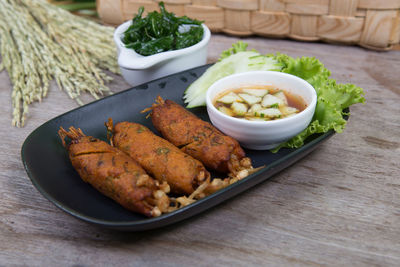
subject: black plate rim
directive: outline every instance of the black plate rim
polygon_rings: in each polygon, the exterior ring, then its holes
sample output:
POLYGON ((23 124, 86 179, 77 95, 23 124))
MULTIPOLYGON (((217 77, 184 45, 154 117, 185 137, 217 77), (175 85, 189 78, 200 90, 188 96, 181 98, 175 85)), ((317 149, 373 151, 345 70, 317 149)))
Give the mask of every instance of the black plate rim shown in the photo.
MULTIPOLYGON (((297 155, 301 154, 321 142, 328 139, 335 134, 335 130, 329 130, 328 132, 321 134, 294 151, 280 158, 268 166, 263 168, 241 180, 202 199, 198 200, 192 204, 181 208, 175 211, 157 217, 149 218, 145 218, 141 220, 130 221, 114 222, 107 220, 98 219, 81 213, 69 208, 59 201, 54 198, 41 186, 28 167, 26 162, 25 149, 30 139, 39 131, 48 124, 49 124, 56 120, 87 106, 94 105, 107 99, 137 88, 146 84, 154 82, 192 70, 191 69, 176 73, 147 82, 140 85, 123 90, 117 93, 112 94, 73 109, 55 117, 45 122, 30 133, 25 140, 21 148, 21 157, 24 167, 31 182, 34 186, 43 196, 57 207, 67 213, 83 221, 97 225, 112 228, 126 228, 132 230, 133 227, 140 226, 139 228, 147 229, 158 228, 156 227, 145 227, 148 225, 156 224, 157 222, 168 221, 164 226, 171 224, 175 222, 173 219, 179 214, 183 216, 176 221, 181 221, 191 216, 190 212, 194 206, 201 206, 208 202, 210 199, 215 198, 244 184, 250 180, 261 175, 269 170, 291 158, 296 158, 297 155)), ((271 174, 255 184, 263 182, 275 174, 271 174)), ((203 207, 200 212, 195 212, 195 215, 199 214, 209 208, 203 207)), ((212 206, 213 207, 225 201, 226 200, 220 200, 217 204, 212 206)), ((193 69, 195 69, 213 64, 207 64, 193 69)), ((232 197, 227 197, 228 199, 232 197)))

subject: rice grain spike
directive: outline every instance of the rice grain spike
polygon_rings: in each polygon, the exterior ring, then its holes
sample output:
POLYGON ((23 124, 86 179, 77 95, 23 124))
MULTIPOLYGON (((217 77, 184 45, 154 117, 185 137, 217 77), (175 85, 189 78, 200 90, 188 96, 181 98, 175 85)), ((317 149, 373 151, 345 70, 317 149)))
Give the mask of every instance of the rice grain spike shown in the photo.
POLYGON ((102 71, 106 69, 115 73, 120 73, 116 59, 116 49, 112 40, 113 28, 100 25, 84 18, 78 17, 62 9, 52 5, 42 0, 1 0, 0 5, 0 51, 2 58, 0 70, 5 69, 8 73, 13 86, 12 97, 13 112, 12 117, 12 124, 20 128, 24 125, 28 111, 29 104, 36 101, 40 101, 47 96, 50 80, 54 79, 60 89, 66 92, 69 97, 76 100, 79 105, 84 104, 80 99, 81 94, 88 93, 97 99, 105 94, 112 93, 105 83, 113 79, 102 71))

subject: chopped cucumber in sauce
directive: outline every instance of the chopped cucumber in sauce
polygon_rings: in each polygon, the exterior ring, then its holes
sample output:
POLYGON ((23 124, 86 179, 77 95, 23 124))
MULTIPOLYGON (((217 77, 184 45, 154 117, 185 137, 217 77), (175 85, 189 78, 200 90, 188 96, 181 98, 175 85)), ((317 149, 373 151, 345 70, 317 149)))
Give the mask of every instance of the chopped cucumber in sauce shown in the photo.
POLYGON ((218 108, 218 110, 225 114, 229 116, 235 116, 235 114, 231 109, 224 106, 222 106, 218 108))
POLYGON ((248 112, 250 116, 254 115, 255 113, 256 112, 263 109, 263 108, 259 103, 255 103, 257 104, 252 105, 248 111, 248 112))
POLYGON ((236 115, 241 116, 245 115, 247 112, 247 105, 243 104, 244 103, 234 102, 231 106, 231 107, 233 111, 236 115))
POLYGON ((259 89, 244 87, 245 88, 234 89, 219 96, 214 100, 214 104, 219 111, 229 116, 254 121, 263 121, 274 120, 293 116, 303 110, 306 106, 303 101, 297 102, 301 98, 297 96, 287 95, 284 91, 275 89, 266 89, 262 87, 259 89), (289 99, 288 96, 292 96, 289 99))
POLYGON ((282 114, 279 109, 275 108, 268 108, 256 112, 257 116, 262 117, 270 117, 268 118, 280 117, 282 114))
POLYGON ((280 91, 278 92, 273 95, 281 100, 282 101, 278 104, 282 104, 281 103, 285 105, 288 105, 287 99, 283 91, 280 91))
POLYGON ((261 105, 264 107, 270 107, 274 105, 276 105, 281 106, 283 103, 283 101, 279 98, 273 95, 269 94, 267 94, 262 100, 261 105))
POLYGON ((226 95, 225 95, 217 100, 217 102, 220 102, 226 104, 232 104, 234 102, 243 102, 243 99, 239 97, 236 93, 231 92, 226 95))
POLYGON ((256 96, 248 94, 242 93, 237 94, 249 105, 251 106, 252 105, 260 102, 261 101, 261 97, 256 96))
POLYGON ((251 117, 247 118, 247 120, 252 121, 265 121, 270 120, 268 118, 254 117, 251 117))
POLYGON ((250 88, 248 89, 244 88, 246 89, 241 90, 245 93, 255 96, 262 97, 268 93, 268 90, 266 89, 250 89, 250 88))
POLYGON ((283 115, 288 115, 292 114, 297 113, 300 111, 296 108, 288 106, 284 106, 280 109, 283 115))

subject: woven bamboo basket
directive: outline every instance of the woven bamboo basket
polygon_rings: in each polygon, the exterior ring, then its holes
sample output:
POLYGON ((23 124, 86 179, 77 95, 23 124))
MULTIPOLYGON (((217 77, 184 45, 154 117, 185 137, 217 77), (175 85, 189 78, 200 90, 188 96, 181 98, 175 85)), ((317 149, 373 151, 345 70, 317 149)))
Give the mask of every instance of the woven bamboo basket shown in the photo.
MULTIPOLYGON (((231 35, 240 36, 258 35, 267 37, 282 38, 287 37, 304 41, 320 41, 349 44, 356 44, 370 49, 381 50, 389 50, 400 41, 400 0, 163 0, 168 11, 180 16, 184 15, 201 20, 214 32, 223 32, 231 35)), ((139 7, 143 6, 147 12, 158 10, 158 0, 97 0, 97 10, 102 21, 107 24, 117 25, 132 18, 137 12, 139 7)))

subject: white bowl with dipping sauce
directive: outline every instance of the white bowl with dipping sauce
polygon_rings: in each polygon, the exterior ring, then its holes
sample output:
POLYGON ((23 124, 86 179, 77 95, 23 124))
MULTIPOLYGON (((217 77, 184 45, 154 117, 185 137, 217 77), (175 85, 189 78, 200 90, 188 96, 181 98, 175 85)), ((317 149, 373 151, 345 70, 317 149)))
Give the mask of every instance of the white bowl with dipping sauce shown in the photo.
POLYGON ((213 125, 223 132, 239 141, 243 147, 256 150, 264 150, 273 148, 295 136, 305 129, 309 124, 314 114, 317 101, 317 95, 315 89, 306 81, 296 76, 280 72, 270 71, 252 71, 232 75, 222 78, 209 87, 206 96, 207 111, 213 125), (245 86, 245 87, 254 86, 270 86, 287 92, 302 98, 307 106, 305 109, 293 116, 285 118, 267 121, 253 121, 232 117, 221 112, 213 104, 217 97, 227 91, 245 86))
POLYGON ((126 48, 124 44, 121 40, 123 34, 133 22, 131 20, 119 25, 114 32, 114 41, 116 45, 118 54, 118 63, 123 77, 131 86, 135 86, 162 77, 178 72, 206 64, 207 58, 207 49, 211 34, 210 31, 206 25, 202 24, 204 31, 202 40, 194 45, 182 49, 163 52, 148 56, 143 56, 137 53, 132 49, 126 48))

